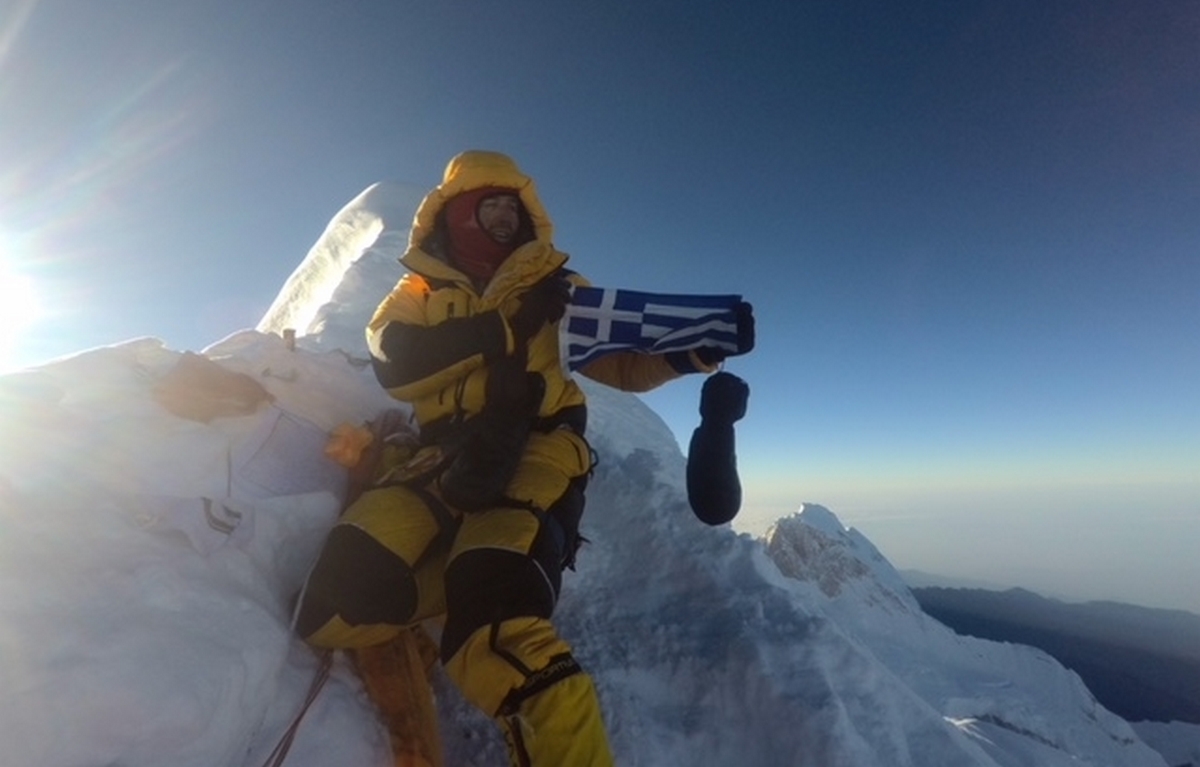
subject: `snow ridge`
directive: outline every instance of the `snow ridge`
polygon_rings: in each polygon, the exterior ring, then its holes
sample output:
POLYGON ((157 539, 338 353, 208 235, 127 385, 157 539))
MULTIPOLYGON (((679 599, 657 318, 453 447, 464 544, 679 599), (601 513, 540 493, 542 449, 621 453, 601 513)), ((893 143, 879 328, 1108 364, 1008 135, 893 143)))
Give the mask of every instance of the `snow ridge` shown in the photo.
MULTIPOLYGON (((381 300, 392 284, 368 280, 354 282, 359 273, 349 268, 366 253, 376 246, 395 253, 396 259, 402 253, 415 206, 420 201, 420 193, 411 188, 388 182, 379 182, 367 188, 335 215, 322 235, 287 281, 256 328, 259 332, 281 334, 286 329, 294 329, 299 337, 324 329, 320 322, 337 309, 328 308, 339 288, 358 290, 357 297, 365 299, 373 295, 381 300)), ((357 327, 357 333, 361 336, 367 318, 378 301, 335 301, 337 305, 369 313, 357 327)))

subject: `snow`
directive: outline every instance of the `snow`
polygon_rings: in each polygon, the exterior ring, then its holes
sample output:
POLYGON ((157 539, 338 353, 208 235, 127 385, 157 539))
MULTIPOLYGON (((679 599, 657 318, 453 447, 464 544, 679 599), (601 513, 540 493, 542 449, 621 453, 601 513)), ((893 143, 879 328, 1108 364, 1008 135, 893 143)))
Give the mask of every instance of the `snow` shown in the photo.
MULTIPOLYGON (((185 356, 150 337, 99 349, 0 379, 0 669, 0 733, 6 764, 20 767, 261 765, 297 714, 317 669, 317 659, 289 630, 290 605, 337 511, 345 477, 321 452, 329 430, 396 406, 376 386, 367 363, 362 328, 377 302, 400 275, 398 257, 415 200, 408 191, 377 184, 343 208, 283 289, 257 329, 240 332, 203 350, 203 358, 261 387, 263 397, 247 412, 198 421, 171 414, 154 396, 185 356), (287 327, 298 331, 294 351, 279 335, 287 327)), ((686 505, 683 456, 667 426, 636 397, 584 382, 591 404, 590 438, 601 461, 589 489, 579 570, 568 574, 556 621, 596 680, 618 761, 621 765, 931 765, 1161 767, 1167 763, 1129 725, 1098 705, 1075 675, 1035 649, 959 637, 925 616, 882 553, 828 510, 809 503, 760 540, 698 523, 686 505)), ((286 765, 388 764, 386 739, 353 673, 339 655, 328 682, 305 717, 286 765)), ((435 682, 449 765, 506 764, 498 733, 439 676, 435 682)))
POLYGON ((1132 726, 1142 739, 1161 753, 1172 767, 1195 767, 1200 764, 1200 724, 1177 722, 1166 723, 1156 722, 1135 722, 1132 726))
MULTIPOLYGON (((420 195, 397 185, 381 182, 368 187, 335 215, 307 256, 288 279, 256 328, 260 332, 282 334, 285 329, 293 329, 302 335, 317 330, 321 312, 337 311, 341 307, 361 308, 368 305, 372 296, 382 299, 395 281, 368 280, 358 283, 367 264, 375 260, 364 262, 354 271, 349 270, 369 249, 389 247, 399 252, 407 239, 406 232, 420 195), (349 276, 360 303, 331 300, 349 276)), ((356 331, 363 332, 365 322, 356 331)))

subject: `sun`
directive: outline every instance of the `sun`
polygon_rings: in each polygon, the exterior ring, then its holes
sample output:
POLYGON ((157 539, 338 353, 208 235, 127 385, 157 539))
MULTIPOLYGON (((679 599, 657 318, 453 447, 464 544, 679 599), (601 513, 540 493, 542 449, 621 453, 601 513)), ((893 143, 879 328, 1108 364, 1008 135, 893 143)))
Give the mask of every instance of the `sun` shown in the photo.
POLYGON ((43 312, 35 282, 31 277, 18 271, 15 265, 15 256, 8 241, 0 236, 0 373, 15 365, 17 348, 24 332, 42 317, 43 312))

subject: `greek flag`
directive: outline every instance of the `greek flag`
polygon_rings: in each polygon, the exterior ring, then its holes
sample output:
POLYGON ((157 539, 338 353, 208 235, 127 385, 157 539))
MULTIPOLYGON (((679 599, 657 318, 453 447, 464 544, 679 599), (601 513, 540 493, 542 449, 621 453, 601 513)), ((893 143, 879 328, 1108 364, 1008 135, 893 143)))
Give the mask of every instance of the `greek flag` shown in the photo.
POLYGON ((737 351, 737 319, 735 308, 742 300, 741 295, 693 295, 649 293, 618 289, 574 287, 571 301, 560 324, 560 346, 561 358, 569 371, 577 370, 593 360, 611 352, 633 350, 651 353, 679 351, 706 346, 718 347, 733 352, 737 351))

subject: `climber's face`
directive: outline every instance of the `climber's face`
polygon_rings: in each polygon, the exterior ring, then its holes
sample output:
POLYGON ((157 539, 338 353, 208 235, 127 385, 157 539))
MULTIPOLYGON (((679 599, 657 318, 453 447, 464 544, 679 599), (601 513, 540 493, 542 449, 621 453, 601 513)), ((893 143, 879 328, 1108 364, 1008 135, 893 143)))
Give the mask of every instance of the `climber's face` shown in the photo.
POLYGON ((478 205, 477 216, 480 227, 496 242, 502 244, 507 244, 512 241, 516 234, 519 226, 519 212, 520 204, 516 195, 510 194, 498 194, 484 198, 478 205))

